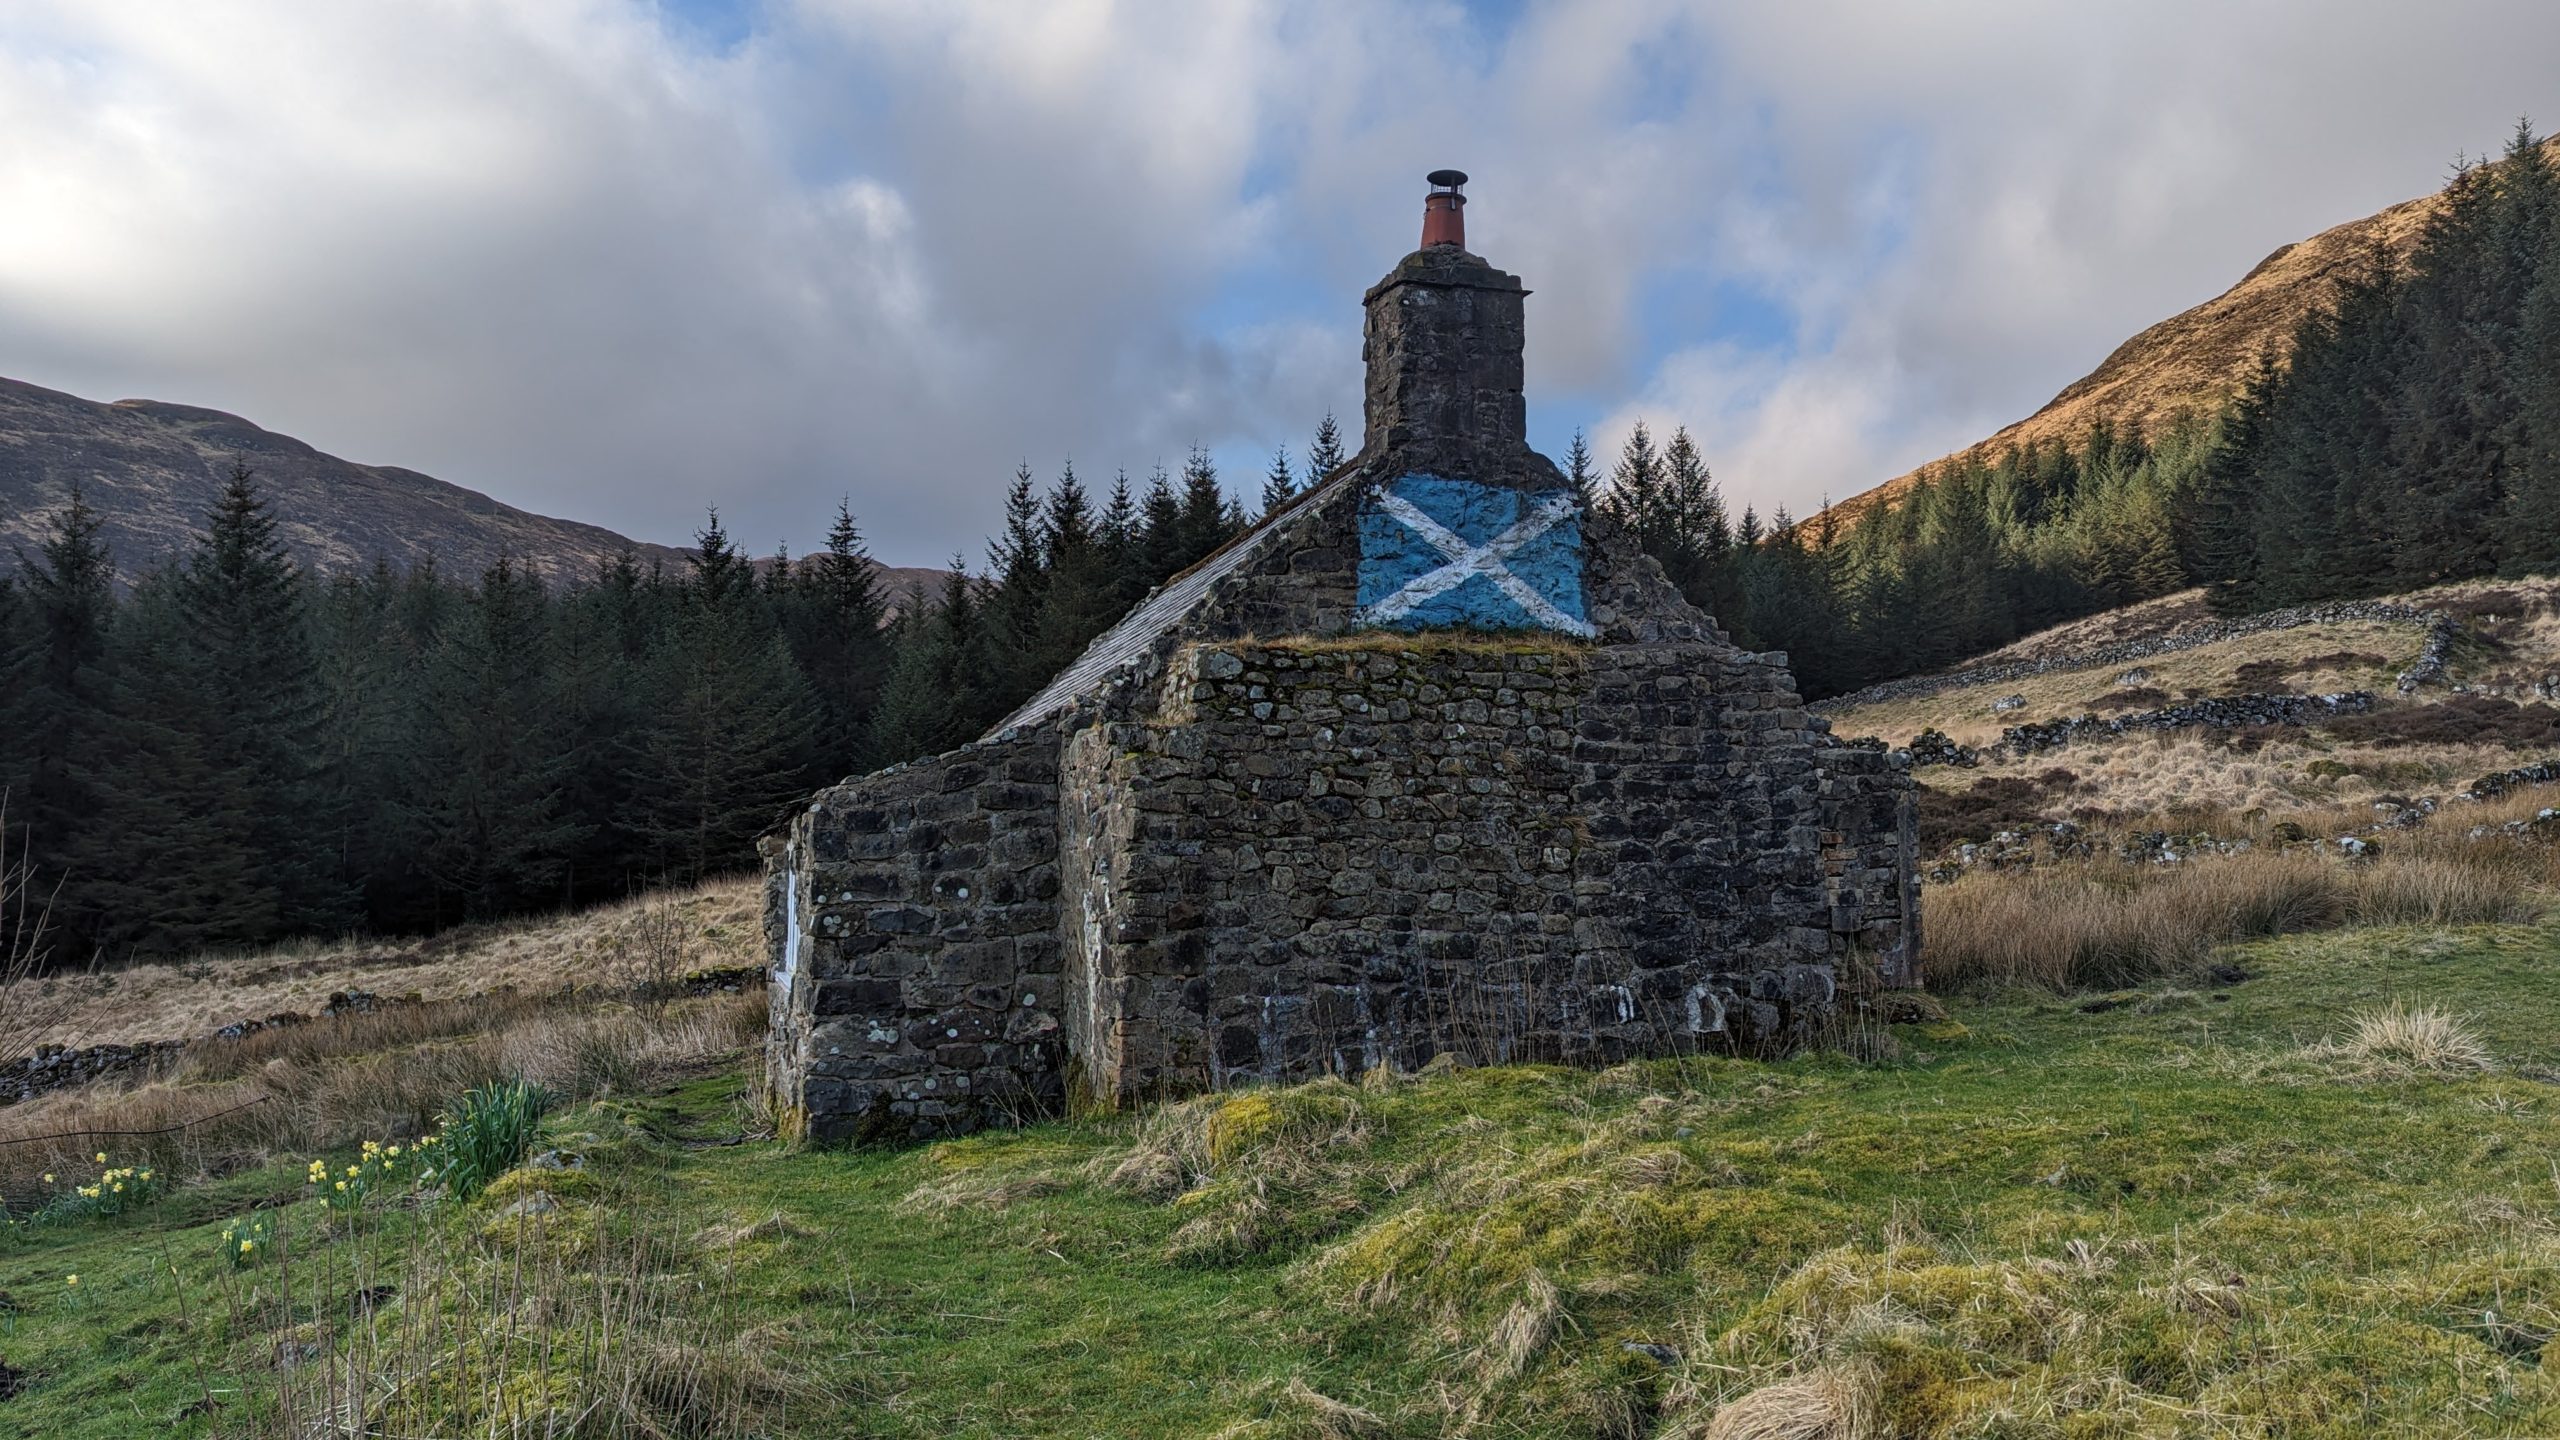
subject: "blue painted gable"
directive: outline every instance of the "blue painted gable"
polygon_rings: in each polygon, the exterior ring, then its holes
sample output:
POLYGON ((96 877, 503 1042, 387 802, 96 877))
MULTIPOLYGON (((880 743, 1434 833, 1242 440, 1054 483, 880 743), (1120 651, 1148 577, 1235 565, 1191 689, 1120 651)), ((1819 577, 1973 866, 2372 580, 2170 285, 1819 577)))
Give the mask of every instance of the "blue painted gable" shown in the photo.
POLYGON ((1579 498, 1569 489, 1531 492, 1412 472, 1369 494, 1362 511, 1357 620, 1367 626, 1403 630, 1455 627, 1499 630, 1546 629, 1586 637, 1595 633, 1585 611, 1582 587, 1583 549, 1579 498))

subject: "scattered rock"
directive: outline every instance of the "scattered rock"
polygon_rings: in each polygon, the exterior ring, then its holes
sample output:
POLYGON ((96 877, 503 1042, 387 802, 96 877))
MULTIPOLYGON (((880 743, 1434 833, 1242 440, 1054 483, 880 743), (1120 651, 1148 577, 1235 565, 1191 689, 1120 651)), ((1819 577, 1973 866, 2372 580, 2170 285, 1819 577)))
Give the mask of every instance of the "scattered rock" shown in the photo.
POLYGON ((2013 694, 1996 700, 1992 704, 1991 709, 1994 714, 2004 714, 2023 708, 2027 703, 2025 697, 2019 694, 2013 694))
POLYGON ((1683 1357, 1678 1350, 1669 1346, 1651 1342, 1625 1341, 1621 1346, 1623 1352, 1647 1359, 1658 1365, 1666 1367, 1678 1365, 1683 1357))

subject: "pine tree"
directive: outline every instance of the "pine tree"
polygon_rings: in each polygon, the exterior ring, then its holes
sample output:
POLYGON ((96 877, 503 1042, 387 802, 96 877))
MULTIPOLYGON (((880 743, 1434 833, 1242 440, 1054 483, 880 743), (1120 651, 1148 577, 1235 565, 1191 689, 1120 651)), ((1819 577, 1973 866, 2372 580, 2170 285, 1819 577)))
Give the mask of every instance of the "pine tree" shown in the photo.
POLYGON ((1334 415, 1329 410, 1321 421, 1308 450, 1306 475, 1308 487, 1312 487, 1330 477, 1347 459, 1334 415))

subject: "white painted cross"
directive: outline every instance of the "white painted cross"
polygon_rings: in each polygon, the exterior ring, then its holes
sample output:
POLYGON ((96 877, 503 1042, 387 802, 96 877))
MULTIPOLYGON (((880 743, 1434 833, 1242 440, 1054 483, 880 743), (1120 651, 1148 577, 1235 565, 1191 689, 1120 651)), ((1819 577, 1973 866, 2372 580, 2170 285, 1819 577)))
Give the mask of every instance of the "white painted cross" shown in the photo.
POLYGON ((1416 533, 1444 557, 1444 563, 1409 582, 1393 594, 1366 608, 1361 618, 1375 623, 1397 620, 1429 600, 1479 575, 1498 588, 1542 626, 1587 638, 1597 635, 1596 626, 1567 614, 1507 567, 1509 556, 1575 513, 1576 497, 1568 491, 1550 495, 1500 534, 1479 546, 1466 541, 1407 500, 1386 490, 1376 496, 1378 508, 1416 533))

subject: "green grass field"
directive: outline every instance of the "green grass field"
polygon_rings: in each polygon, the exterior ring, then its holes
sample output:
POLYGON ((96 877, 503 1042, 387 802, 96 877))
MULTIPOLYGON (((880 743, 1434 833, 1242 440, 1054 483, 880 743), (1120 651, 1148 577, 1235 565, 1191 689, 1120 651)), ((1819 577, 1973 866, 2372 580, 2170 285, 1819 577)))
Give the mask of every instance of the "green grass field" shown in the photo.
POLYGON ((516 1172, 474 1203, 377 1206, 361 1227, 323 1232, 298 1158, 174 1192, 121 1217, 17 1226, 0 1245, 0 1359, 16 1377, 0 1433, 74 1437, 304 1432, 352 1387, 374 1433, 981 1436, 1758 1436, 2543 1435, 2560 1433, 2560 1388, 2540 1365, 2560 1310, 2560 928, 2517 926, 2303 935, 2231 951, 2253 978, 2223 990, 1958 997, 1947 1020, 1897 1028, 1890 1057, 1468 1070, 1211 1097, 1138 1115, 886 1152, 811 1151, 740 1139, 747 1066, 553 1116, 543 1140, 585 1157, 573 1175, 516 1172), (2491 1061, 2334 1043, 2394 1004, 2462 1016, 2491 1061), (219 1229, 265 1205, 276 1233, 245 1267, 226 1257, 219 1229))

